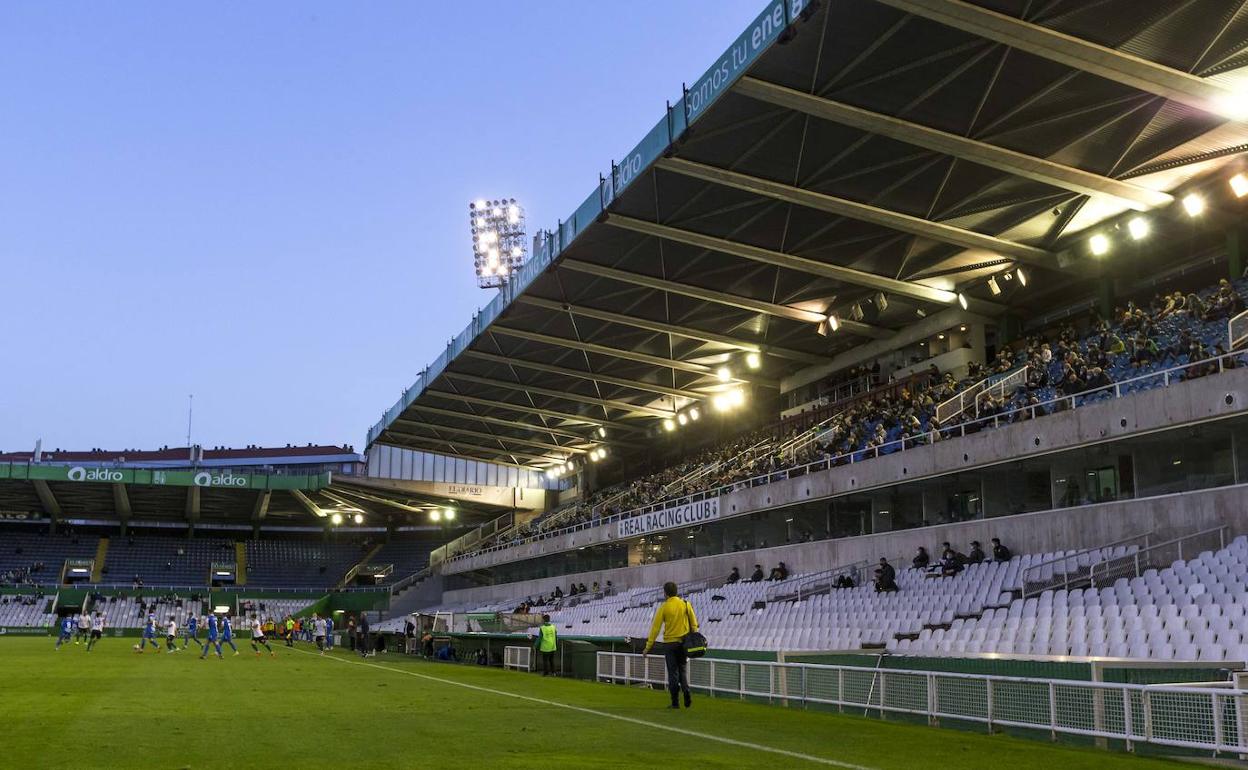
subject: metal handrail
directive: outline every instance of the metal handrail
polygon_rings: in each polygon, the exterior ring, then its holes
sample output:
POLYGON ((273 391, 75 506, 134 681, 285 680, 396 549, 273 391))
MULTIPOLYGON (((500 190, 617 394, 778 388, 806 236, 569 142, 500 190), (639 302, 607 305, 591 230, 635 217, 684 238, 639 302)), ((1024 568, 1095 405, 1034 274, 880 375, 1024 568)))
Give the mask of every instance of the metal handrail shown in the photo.
POLYGON ((1091 565, 1089 576, 1090 584, 1096 587, 1099 573, 1102 583, 1111 578, 1115 580, 1121 577, 1139 577, 1147 570, 1155 567, 1152 561, 1153 555, 1173 546, 1179 560, 1184 560, 1183 550, 1185 544, 1214 533, 1218 535, 1217 551, 1226 548, 1229 537, 1230 529, 1228 525, 1220 525, 1149 546, 1136 552, 1091 565), (1124 568, 1128 571, 1120 573, 1116 570, 1124 568))
POLYGON ((1169 387, 1172 380, 1182 382, 1181 373, 1191 368, 1217 364, 1219 374, 1230 368, 1240 368, 1243 364, 1227 366, 1227 362, 1245 357, 1247 351, 1216 356, 1163 369, 1094 388, 951 426, 941 427, 918 435, 890 441, 875 447, 859 449, 713 488, 681 498, 656 502, 643 507, 505 544, 453 557, 453 562, 512 547, 606 525, 664 508, 703 500, 740 489, 753 487, 843 465, 850 465, 943 440, 963 437, 978 430, 1049 415, 1049 407, 1076 408, 1091 395, 1108 394, 1115 398, 1122 398, 1123 389, 1131 385, 1160 379, 1164 387, 1169 387))
POLYGON ((1073 559, 1077 562, 1079 557, 1094 554, 1100 555, 1107 549, 1126 546, 1142 547, 1137 541, 1142 540, 1144 549, 1148 547, 1153 532, 1149 531, 1117 540, 1107 544, 1081 550, 1062 556, 1055 556, 1029 566, 1023 570, 1020 579, 1024 599, 1058 587, 1068 591, 1072 583, 1087 582, 1090 578, 1090 569, 1096 562, 1089 566, 1089 573, 1079 573, 1077 569, 1073 571, 1063 571, 1061 583, 1057 583, 1041 585, 1034 589, 1029 588, 1029 584, 1041 582, 1029 579, 1028 575, 1034 571, 1041 571, 1046 567, 1060 563, 1064 564, 1073 559))

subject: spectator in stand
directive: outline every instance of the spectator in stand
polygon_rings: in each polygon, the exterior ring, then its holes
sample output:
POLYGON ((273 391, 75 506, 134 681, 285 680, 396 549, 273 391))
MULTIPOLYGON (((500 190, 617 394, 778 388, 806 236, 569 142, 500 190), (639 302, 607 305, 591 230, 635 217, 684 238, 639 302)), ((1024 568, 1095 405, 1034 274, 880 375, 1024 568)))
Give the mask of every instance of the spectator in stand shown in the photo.
POLYGON ((734 566, 728 576, 726 580, 726 584, 734 584, 740 582, 740 573, 738 568, 734 566))
POLYGON ((919 569, 924 569, 928 567, 930 563, 930 556, 924 547, 920 546, 917 550, 915 555, 912 560, 912 567, 919 569))
POLYGON ((896 573, 894 568, 887 562, 886 558, 880 557, 879 565, 875 570, 875 590, 877 593, 882 592, 896 592, 898 588, 896 581, 896 573))
POLYGON ((764 574, 761 565, 756 564, 753 572, 750 579, 751 582, 758 582, 764 580, 764 574))
POLYGON ((992 557, 994 561, 1001 562, 1007 562, 1012 558, 1012 554, 1009 548, 1002 544, 999 538, 992 538, 992 557))
POLYGON ((970 564, 979 564, 985 561, 986 557, 981 545, 978 541, 971 541, 970 545, 971 547, 969 552, 967 555, 967 562, 970 564))
POLYGON ((966 557, 952 548, 952 546, 947 542, 943 544, 942 553, 940 564, 941 575, 947 577, 955 576, 961 572, 964 568, 966 557))

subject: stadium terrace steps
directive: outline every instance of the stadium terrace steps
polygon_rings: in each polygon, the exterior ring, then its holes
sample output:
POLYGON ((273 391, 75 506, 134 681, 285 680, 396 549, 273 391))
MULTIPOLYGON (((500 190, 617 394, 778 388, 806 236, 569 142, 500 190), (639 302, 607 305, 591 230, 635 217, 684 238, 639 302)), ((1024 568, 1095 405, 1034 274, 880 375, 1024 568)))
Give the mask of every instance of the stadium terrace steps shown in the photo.
POLYGON ((247 585, 247 556, 245 544, 241 542, 235 542, 234 547, 236 571, 235 580, 235 584, 239 586, 243 586, 247 585))
POLYGON ((97 583, 101 582, 106 561, 109 544, 109 538, 105 537, 101 537, 98 544, 90 578, 93 583, 97 583))

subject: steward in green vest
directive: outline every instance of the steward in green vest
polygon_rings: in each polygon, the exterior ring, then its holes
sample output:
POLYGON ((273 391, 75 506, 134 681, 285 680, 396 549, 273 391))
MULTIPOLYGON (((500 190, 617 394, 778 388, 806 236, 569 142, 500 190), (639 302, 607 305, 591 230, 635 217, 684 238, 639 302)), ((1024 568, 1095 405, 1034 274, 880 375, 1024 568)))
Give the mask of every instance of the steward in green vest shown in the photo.
POLYGON ((542 658, 543 676, 554 675, 554 659, 557 648, 557 630, 547 613, 542 616, 543 623, 540 627, 536 646, 542 658))

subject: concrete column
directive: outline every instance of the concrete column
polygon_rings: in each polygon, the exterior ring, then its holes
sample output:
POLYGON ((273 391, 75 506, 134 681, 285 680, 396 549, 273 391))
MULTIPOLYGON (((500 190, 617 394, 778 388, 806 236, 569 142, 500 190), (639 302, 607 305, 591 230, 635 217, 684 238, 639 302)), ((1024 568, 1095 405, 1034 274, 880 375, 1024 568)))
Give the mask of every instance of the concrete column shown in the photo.
POLYGON ((1112 317, 1116 295, 1114 289, 1113 279, 1106 276, 1098 279, 1096 290, 1096 307, 1101 317, 1105 319, 1110 319, 1112 317))
POLYGON ((1228 279, 1233 280, 1238 279, 1243 273, 1245 265, 1245 249, 1248 245, 1245 230, 1241 228, 1230 228, 1226 234, 1226 246, 1228 279))

